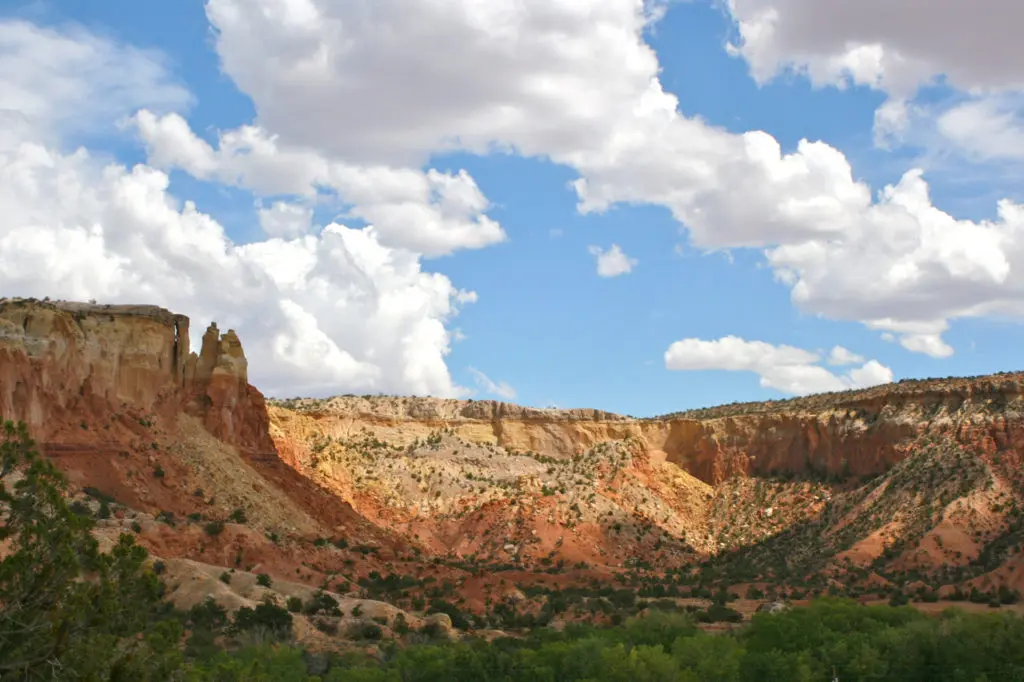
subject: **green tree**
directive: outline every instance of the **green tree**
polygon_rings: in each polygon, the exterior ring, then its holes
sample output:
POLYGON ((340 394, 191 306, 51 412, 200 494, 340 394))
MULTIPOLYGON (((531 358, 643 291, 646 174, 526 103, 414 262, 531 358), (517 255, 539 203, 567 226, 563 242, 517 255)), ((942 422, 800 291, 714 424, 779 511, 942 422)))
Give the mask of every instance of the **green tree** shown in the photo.
POLYGON ((15 680, 171 680, 182 663, 175 647, 181 635, 181 624, 162 618, 161 585, 155 574, 145 568, 146 550, 135 545, 132 535, 122 534, 112 550, 102 554, 92 533, 93 520, 73 513, 65 499, 66 481, 60 472, 37 453, 25 426, 7 421, 0 427, 0 508, 4 522, 0 530, 0 542, 9 543, 9 553, 0 563, 0 678, 15 680))
POLYGON ((231 629, 235 633, 249 632, 254 633, 258 636, 265 636, 275 640, 286 640, 292 636, 293 617, 287 610, 270 602, 264 601, 254 608, 242 607, 235 614, 231 629))
POLYGON ((232 654, 221 652, 211 660, 202 664, 196 664, 191 667, 187 678, 189 682, 306 682, 314 678, 310 678, 300 650, 292 648, 279 648, 266 644, 254 647, 246 648, 232 654))
POLYGON ((696 636, 678 638, 672 648, 673 657, 679 662, 682 667, 693 671, 701 682, 737 682, 740 678, 742 658, 744 653, 735 638, 726 634, 713 635, 701 634, 696 636))

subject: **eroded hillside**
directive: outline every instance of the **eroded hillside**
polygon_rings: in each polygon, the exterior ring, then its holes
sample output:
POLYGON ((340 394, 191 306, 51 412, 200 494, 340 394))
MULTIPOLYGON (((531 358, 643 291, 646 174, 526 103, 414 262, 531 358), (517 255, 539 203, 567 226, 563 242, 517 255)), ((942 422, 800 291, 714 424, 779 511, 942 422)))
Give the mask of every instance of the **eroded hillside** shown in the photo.
POLYGON ((97 517, 105 537, 128 531, 164 563, 172 599, 184 606, 212 596, 233 608, 263 599, 310 601, 309 636, 362 627, 357 613, 372 609, 382 619, 423 624, 428 613, 452 615, 459 627, 509 627, 563 618, 604 619, 635 605, 636 596, 701 599, 722 588, 749 595, 841 593, 868 597, 993 599, 1002 590, 1024 588, 1020 549, 1024 531, 1022 375, 906 382, 874 389, 767 403, 732 405, 641 420, 594 410, 544 410, 488 401, 353 396, 267 401, 248 381, 248 365, 238 336, 209 325, 197 354, 189 348, 188 319, 159 308, 2 299, 0 303, 0 417, 26 422, 45 452, 70 476, 80 511, 97 517), (352 610, 336 609, 316 610, 331 600, 352 610))
POLYGON ((17 299, 0 299, 0 418, 25 422, 45 455, 55 461, 81 495, 81 510, 98 515, 105 529, 132 532, 157 558, 191 560, 231 570, 265 572, 313 585, 328 583, 357 563, 362 572, 384 568, 389 558, 408 544, 361 518, 351 507, 280 461, 270 437, 264 397, 248 383, 246 358, 236 334, 209 325, 198 353, 189 352, 188 319, 153 306, 110 306, 17 299), (326 548, 315 542, 322 537, 336 541, 326 548))
POLYGON ((819 584, 900 585, 926 576, 935 589, 969 580, 992 586, 1007 579, 993 570, 1010 559, 1017 540, 1021 500, 1021 374, 966 379, 910 381, 885 387, 778 402, 727 406, 651 419, 635 419, 593 410, 541 410, 488 401, 343 396, 325 400, 297 399, 270 402, 271 433, 285 460, 347 501, 364 517, 424 544, 430 552, 526 567, 539 565, 674 568, 699 564, 710 565, 731 583, 792 582, 819 584))

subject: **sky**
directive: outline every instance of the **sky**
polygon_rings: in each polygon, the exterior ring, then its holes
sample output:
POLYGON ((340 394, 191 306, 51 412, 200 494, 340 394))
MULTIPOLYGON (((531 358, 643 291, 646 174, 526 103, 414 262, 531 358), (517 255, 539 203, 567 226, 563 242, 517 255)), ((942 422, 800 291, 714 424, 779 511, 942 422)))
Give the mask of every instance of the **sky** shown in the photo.
POLYGON ((640 417, 718 404, 869 386, 905 378, 980 374, 1020 369, 1024 286, 1024 44, 1016 37, 1024 4, 993 0, 861 0, 163 0, 7 0, 0 7, 0 294, 157 305, 191 316, 193 345, 211 320, 238 332, 249 359, 250 382, 275 397, 389 393, 503 400, 544 407, 592 407, 640 417))

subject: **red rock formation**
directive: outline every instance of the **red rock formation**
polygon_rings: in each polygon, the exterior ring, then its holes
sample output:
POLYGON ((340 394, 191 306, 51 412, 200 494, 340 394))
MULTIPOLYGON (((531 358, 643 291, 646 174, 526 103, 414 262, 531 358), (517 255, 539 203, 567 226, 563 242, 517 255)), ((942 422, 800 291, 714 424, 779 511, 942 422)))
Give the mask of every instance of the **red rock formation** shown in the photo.
MULTIPOLYGON (((781 506, 763 507, 755 490, 764 481, 726 481, 734 476, 816 472, 847 477, 840 491, 861 476, 888 471, 929 436, 955 440, 986 461, 974 489, 957 493, 984 517, 1003 518, 987 488, 1018 491, 1024 458, 1024 374, 904 383, 857 392, 713 409, 641 420, 590 410, 540 410, 501 403, 415 398, 338 398, 270 407, 248 382, 247 361, 236 333, 208 326, 197 354, 190 352, 188 318, 154 306, 106 306, 0 299, 0 418, 26 421, 46 452, 73 474, 76 485, 98 487, 136 510, 224 516, 243 506, 264 526, 307 537, 342 537, 396 551, 413 541, 430 551, 539 557, 558 551, 564 559, 618 567, 629 557, 659 556, 662 565, 717 551, 736 538, 729 527, 740 526, 746 543, 783 530, 781 506), (314 446, 370 437, 388 445, 386 466, 364 471, 373 482, 359 488, 340 458, 319 469, 314 446), (419 461, 434 457, 451 493, 421 485, 419 461), (427 450, 410 459, 395 454, 432 438, 442 427, 448 433, 450 450, 427 450), (629 465, 613 465, 594 446, 627 440, 629 465), (491 497, 488 471, 507 474, 514 465, 525 472, 491 497), (593 466, 562 466, 592 449, 593 466), (407 460, 409 476, 390 473, 393 460, 407 460), (669 554, 654 555, 665 536, 669 554), (458 508, 479 503, 470 516, 458 508)), ((825 501, 800 502, 811 492, 778 486, 789 524, 818 513, 825 501)), ((841 548, 854 554, 881 548, 881 520, 841 548)), ((200 552, 205 545, 168 545, 161 552, 200 552)), ((903 510, 918 503, 900 498, 886 509, 903 510)), ((962 521, 944 519, 942 528, 963 531, 962 521)), ((266 546, 267 557, 279 557, 278 549, 266 546)))
POLYGON ((815 396, 791 401, 720 408, 649 422, 648 438, 660 444, 670 460, 712 485, 734 475, 802 474, 806 472, 857 477, 881 474, 903 459, 919 436, 945 437, 985 452, 1004 451, 1024 454, 1024 376, 1018 373, 990 377, 913 381, 844 394, 815 396))
POLYGON ((246 359, 239 339, 233 329, 220 335, 215 322, 211 324, 204 334, 199 355, 190 354, 185 369, 183 386, 187 401, 186 411, 202 418, 207 429, 220 440, 250 452, 269 453, 274 452, 274 445, 269 436, 269 425, 264 397, 258 390, 248 384, 246 359))
MULTIPOLYGON (((634 419, 595 410, 543 410, 490 401, 467 401, 424 398, 361 398, 340 396, 301 407, 328 435, 343 437, 366 430, 385 440, 409 443, 439 428, 449 428, 470 441, 489 442, 514 450, 530 450, 565 459, 600 442, 634 437, 699 479, 713 486, 735 475, 813 474, 856 477, 881 474, 903 459, 921 435, 947 437, 983 451, 1024 452, 1024 374, 1009 374, 990 377, 902 382, 860 391, 814 396, 795 400, 728 406, 650 419, 634 419)), ((302 445, 288 446, 292 460, 297 461, 302 445)))
POLYGON ((0 301, 0 418, 26 422, 39 441, 75 441, 75 426, 102 419, 122 409, 171 416, 183 409, 201 418, 209 431, 223 441, 249 451, 262 452, 274 451, 268 434, 266 409, 262 394, 247 383, 247 362, 235 331, 220 335, 214 323, 207 329, 199 355, 189 352, 189 319, 155 306, 101 305, 19 299, 0 301))

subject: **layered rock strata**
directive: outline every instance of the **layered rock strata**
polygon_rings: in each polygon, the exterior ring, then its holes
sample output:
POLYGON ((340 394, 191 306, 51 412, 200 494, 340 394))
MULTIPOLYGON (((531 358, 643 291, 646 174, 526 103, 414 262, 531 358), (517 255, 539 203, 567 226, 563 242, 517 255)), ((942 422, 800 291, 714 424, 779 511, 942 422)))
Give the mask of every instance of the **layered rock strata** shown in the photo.
POLYGON ((909 381, 872 389, 793 400, 729 406, 649 419, 637 419, 591 409, 537 409, 497 402, 415 398, 341 396, 325 400, 295 399, 276 403, 287 409, 273 410, 272 419, 299 442, 317 432, 344 440, 368 432, 387 442, 410 443, 442 427, 469 441, 568 458, 603 441, 640 438, 646 448, 673 463, 712 486, 736 475, 818 474, 842 478, 881 474, 903 459, 912 443, 922 436, 943 436, 986 451, 1009 450, 1024 453, 1024 375, 1016 373, 964 379, 909 381))
POLYGON ((274 450, 267 433, 267 417, 262 394, 248 384, 247 363, 237 335, 231 330, 221 335, 214 322, 206 331, 199 354, 190 352, 189 318, 152 305, 104 305, 28 299, 0 299, 0 417, 26 423, 37 438, 45 442, 75 422, 85 424, 125 408, 147 413, 172 415, 183 410, 200 417, 208 430, 223 441, 248 450, 274 450))

